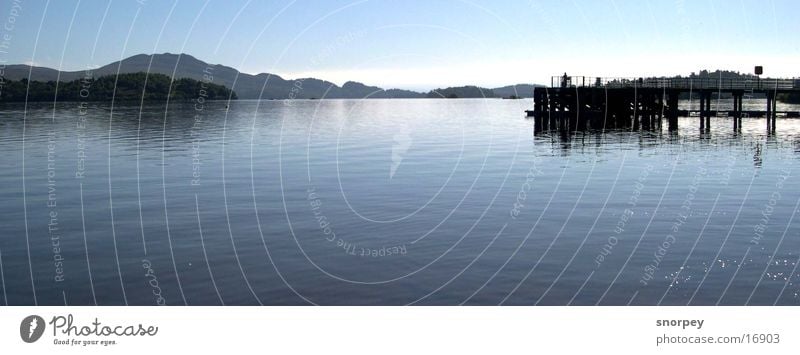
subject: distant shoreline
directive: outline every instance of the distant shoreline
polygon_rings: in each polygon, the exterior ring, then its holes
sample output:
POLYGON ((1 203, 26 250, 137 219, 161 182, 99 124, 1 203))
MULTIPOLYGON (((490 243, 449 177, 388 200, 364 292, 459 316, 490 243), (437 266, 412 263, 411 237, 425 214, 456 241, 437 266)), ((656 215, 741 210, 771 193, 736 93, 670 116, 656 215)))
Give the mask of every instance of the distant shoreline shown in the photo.
MULTIPOLYGON (((57 69, 19 64, 9 64, 0 72, 0 76, 5 80, 26 80, 45 82, 56 81, 65 82, 82 79, 87 76, 98 78, 106 76, 115 77, 122 74, 142 73, 146 75, 161 74, 177 80, 187 78, 202 82, 212 83, 230 88, 242 99, 285 99, 300 98, 304 99, 328 97, 339 99, 380 98, 415 98, 456 96, 461 97, 506 97, 517 96, 532 97, 534 87, 542 85, 521 83, 492 88, 479 87, 475 85, 453 86, 422 91, 392 88, 383 88, 352 81, 347 81, 341 85, 322 79, 308 77, 304 78, 284 78, 279 75, 271 73, 248 74, 224 65, 207 63, 188 54, 161 53, 163 54, 139 54, 89 70, 62 71, 57 69)), ((0 88, 4 84, 0 79, 0 88)))
POLYGON ((86 77, 69 81, 29 81, 25 79, 17 80, 0 80, 0 102, 70 102, 135 101, 143 101, 154 102, 172 100, 181 100, 203 102, 210 100, 225 98, 235 99, 239 98, 235 92, 221 85, 214 84, 209 81, 200 81, 188 78, 174 79, 162 74, 151 74, 140 72, 95 78, 90 75, 86 77))
MULTIPOLYGON (((303 102, 308 101, 360 101, 364 100, 375 101, 389 100, 394 101, 411 100, 409 101, 426 100, 438 101, 461 100, 489 100, 518 101, 528 101, 533 99, 529 97, 524 97, 513 99, 498 97, 475 97, 453 98, 431 98, 427 97, 411 98, 393 98, 379 97, 377 98, 367 97, 365 98, 319 98, 275 99, 271 98, 257 99, 250 98, 246 99, 227 99, 223 98, 217 99, 208 99, 204 102, 226 103, 241 102, 270 101, 303 102)), ((79 103, 83 102, 92 103, 111 103, 110 100, 57 100, 56 103, 79 103)), ((132 100, 114 99, 114 103, 139 104, 142 100, 132 100)), ((191 103, 195 101, 194 99, 170 99, 170 103, 191 103)), ((28 103, 51 103, 55 102, 51 99, 49 100, 27 100, 28 103)), ((0 104, 24 104, 26 101, 8 101, 0 100, 0 104)), ((143 100, 146 103, 166 103, 166 100, 143 100)), ((779 98, 779 102, 786 104, 793 104, 800 105, 800 102, 782 101, 779 98)), ((683 102, 697 101, 697 99, 682 98, 678 101, 683 102)), ((730 100, 732 99, 723 97, 719 100, 730 100)), ((758 100, 761 98, 753 98, 750 100, 758 100)))
MULTIPOLYGON (((273 101, 302 102, 311 101, 360 101, 364 100, 375 101, 397 101, 408 100, 412 101, 427 100, 435 101, 456 100, 493 100, 516 101, 523 101, 533 99, 529 98, 512 99, 497 97, 473 98, 450 98, 446 99, 421 97, 419 98, 331 98, 309 99, 213 99, 204 100, 207 103, 227 103, 240 102, 273 101)), ((58 100, 54 103, 106 103, 111 104, 110 100, 58 100)), ((125 100, 115 99, 114 103, 133 104, 139 104, 142 100, 125 100)), ((196 100, 188 99, 170 99, 170 103, 192 103, 196 100)), ((52 100, 28 100, 27 103, 46 103, 51 104, 55 102, 52 100)), ((6 101, 0 100, 0 105, 5 104, 24 104, 26 101, 6 101)), ((143 100, 144 104, 149 104, 160 103, 165 104, 166 100, 143 100)))

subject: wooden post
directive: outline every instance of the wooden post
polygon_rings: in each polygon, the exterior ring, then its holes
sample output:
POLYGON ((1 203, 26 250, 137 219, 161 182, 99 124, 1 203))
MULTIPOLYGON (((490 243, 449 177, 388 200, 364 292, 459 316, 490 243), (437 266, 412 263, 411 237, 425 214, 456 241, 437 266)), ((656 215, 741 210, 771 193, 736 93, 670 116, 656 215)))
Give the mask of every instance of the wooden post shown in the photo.
POLYGON ((738 97, 734 92, 733 99, 733 110, 732 114, 733 120, 733 131, 736 132, 738 127, 737 126, 737 117, 738 97))
POLYGON ((650 95, 648 91, 645 91, 640 100, 641 106, 640 114, 641 120, 640 119, 641 125, 641 129, 646 131, 650 129, 649 115, 650 109, 650 95))
POLYGON ((666 88, 658 98, 658 105, 657 109, 658 109, 657 115, 658 119, 657 124, 659 131, 662 128, 663 116, 665 108, 664 104, 664 100, 666 93, 666 88))
POLYGON ((775 132, 776 132, 776 128, 777 110, 777 101, 775 97, 773 97, 772 102, 772 131, 775 132))
POLYGON ((738 118, 738 125, 739 131, 741 131, 743 114, 743 93, 742 93, 739 98, 739 104, 738 109, 739 113, 738 118))
POLYGON ((669 108, 668 119, 668 128, 670 131, 674 131, 678 129, 678 111, 679 91, 671 91, 669 95, 668 104, 669 108))
POLYGON ((545 129, 546 124, 546 120, 544 111, 544 107, 546 107, 545 89, 541 88, 534 88, 534 131, 541 131, 545 129))
POLYGON ((705 131, 705 114, 706 116, 705 107, 705 103, 706 97, 704 92, 700 92, 700 111, 699 115, 700 119, 700 132, 705 131))
POLYGON ((710 121, 711 115, 711 97, 712 95, 710 91, 706 94, 708 95, 706 103, 707 105, 706 125, 706 132, 710 131, 711 127, 710 121))
POLYGON ((767 127, 767 131, 770 132, 772 131, 771 124, 771 119, 772 101, 772 96, 768 91, 767 96, 767 108, 766 115, 767 127))
POLYGON ((642 109, 641 108, 641 101, 640 94, 638 94, 638 90, 635 90, 634 101, 634 106, 633 123, 633 130, 638 131, 640 128, 640 118, 642 109))
POLYGON ((741 107, 742 93, 738 92, 733 92, 733 128, 734 132, 738 132, 741 128, 739 126, 740 122, 739 120, 741 116, 741 107))
MULTIPOLYGON (((553 130, 557 128, 556 122, 557 116, 555 99, 553 98, 554 92, 548 92, 547 96, 548 106, 548 118, 547 118, 549 122, 548 126, 548 130, 553 130)), ((550 91, 554 91, 554 89, 550 91)))

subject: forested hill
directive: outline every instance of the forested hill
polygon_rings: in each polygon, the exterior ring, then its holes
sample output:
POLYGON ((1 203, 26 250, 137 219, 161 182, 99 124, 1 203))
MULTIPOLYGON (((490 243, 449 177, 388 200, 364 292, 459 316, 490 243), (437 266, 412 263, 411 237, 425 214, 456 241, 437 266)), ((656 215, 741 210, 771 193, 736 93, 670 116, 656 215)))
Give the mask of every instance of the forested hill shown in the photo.
POLYGON ((224 86, 187 78, 182 78, 172 81, 169 76, 159 74, 139 72, 116 75, 109 75, 96 78, 84 78, 65 82, 47 81, 8 80, 0 83, 0 102, 25 102, 27 97, 27 102, 45 101, 110 101, 113 97, 115 101, 139 101, 144 97, 144 101, 166 101, 167 98, 178 101, 199 99, 208 100, 237 99, 236 94, 224 86))
POLYGON ((496 97, 494 92, 491 89, 474 86, 463 86, 459 87, 439 88, 431 91, 426 94, 426 98, 492 98, 496 97))
MULTIPOLYGON (((278 75, 269 73, 251 74, 240 72, 234 68, 219 64, 210 64, 187 54, 162 53, 163 54, 139 54, 103 66, 92 70, 96 77, 121 73, 132 73, 145 72, 163 74, 176 78, 188 78, 201 81, 211 76, 214 83, 225 86, 235 91, 240 99, 323 99, 404 98, 425 98, 427 93, 401 89, 385 89, 353 81, 349 81, 340 86, 327 80, 312 78, 285 79, 278 75)), ((2 73, 6 80, 19 80, 26 78, 36 81, 53 81, 59 78, 63 81, 70 81, 80 79, 84 76, 84 70, 70 71, 60 71, 55 69, 21 64, 11 64, 6 66, 2 73)), ((531 84, 520 84, 493 89, 496 97, 518 96, 531 97, 533 92, 531 84)), ((464 97, 489 97, 485 93, 456 89, 445 93, 449 96, 464 97)), ((442 96, 434 94, 437 98, 442 96)))

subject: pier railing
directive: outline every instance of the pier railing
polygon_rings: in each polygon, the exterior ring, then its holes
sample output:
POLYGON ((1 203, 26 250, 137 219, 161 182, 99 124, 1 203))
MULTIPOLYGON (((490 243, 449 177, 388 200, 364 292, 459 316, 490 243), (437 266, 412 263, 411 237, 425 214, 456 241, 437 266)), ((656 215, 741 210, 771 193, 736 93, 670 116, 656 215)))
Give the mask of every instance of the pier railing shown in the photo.
POLYGON ((555 88, 562 87, 589 87, 612 88, 654 88, 677 89, 761 90, 772 90, 800 89, 800 79, 760 78, 664 78, 600 77, 577 76, 552 76, 551 81, 551 87, 555 88))

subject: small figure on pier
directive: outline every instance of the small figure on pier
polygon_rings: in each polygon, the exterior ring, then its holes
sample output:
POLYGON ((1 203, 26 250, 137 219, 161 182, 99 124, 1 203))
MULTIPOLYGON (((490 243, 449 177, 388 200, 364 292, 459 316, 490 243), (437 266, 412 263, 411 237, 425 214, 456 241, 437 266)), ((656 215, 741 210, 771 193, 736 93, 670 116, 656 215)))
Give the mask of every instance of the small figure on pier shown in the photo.
POLYGON ((564 88, 568 86, 569 77, 568 77, 566 72, 565 72, 562 78, 561 85, 562 88, 564 88))

